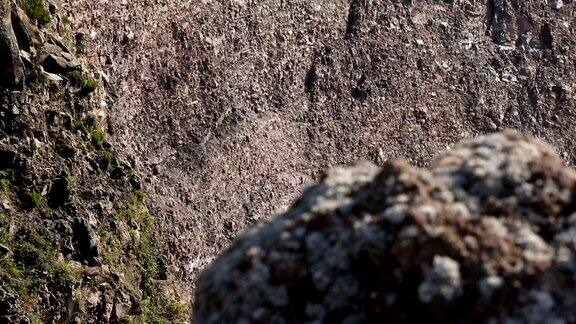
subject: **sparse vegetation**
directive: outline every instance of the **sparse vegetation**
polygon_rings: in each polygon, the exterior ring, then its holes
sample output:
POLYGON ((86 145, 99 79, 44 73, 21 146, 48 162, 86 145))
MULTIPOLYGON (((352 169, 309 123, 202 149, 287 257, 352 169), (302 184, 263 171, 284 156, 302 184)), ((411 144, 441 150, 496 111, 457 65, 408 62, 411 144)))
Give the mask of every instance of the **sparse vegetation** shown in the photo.
POLYGON ((95 117, 91 115, 87 115, 87 116, 79 120, 74 121, 73 124, 74 129, 79 130, 83 133, 87 134, 91 132, 94 128, 96 123, 95 117))
POLYGON ((145 275, 150 278, 155 278, 158 273, 158 259, 156 241, 154 237, 154 219, 148 212, 145 218, 141 219, 140 227, 141 226, 140 238, 137 253, 138 259, 145 275))
POLYGON ((109 151, 105 151, 100 154, 101 160, 101 165, 102 169, 106 169, 111 165, 114 163, 114 154, 109 151))
POLYGON ((53 217, 53 212, 54 212, 51 208, 47 207, 45 209, 44 207, 43 214, 44 218, 48 219, 52 219, 53 217))
POLYGON ((92 78, 85 78, 83 82, 82 90, 81 90, 84 95, 86 95, 95 91, 99 86, 99 82, 96 80, 92 78))
POLYGON ((55 247, 42 236, 40 235, 34 230, 28 229, 30 230, 23 231, 19 233, 18 241, 14 253, 14 258, 18 264, 26 268, 49 272, 52 273, 54 269, 54 260, 56 260, 56 252, 55 247))
POLYGON ((54 275, 56 282, 60 285, 64 287, 71 285, 75 285, 81 282, 81 272, 76 268, 69 262, 63 262, 61 263, 57 263, 54 271, 54 275))
POLYGON ((17 295, 20 298, 22 309, 28 312, 35 310, 40 299, 40 289, 49 282, 64 288, 72 286, 80 282, 80 273, 67 261, 62 262, 58 261, 56 246, 35 230, 27 228, 20 230, 14 237, 6 236, 2 236, 2 243, 13 247, 13 254, 6 257, 0 260, 0 279, 2 286, 8 293, 17 295))
POLYGON ((39 315, 35 313, 33 313, 29 315, 28 316, 31 324, 42 324, 42 322, 39 315))
POLYGON ((70 84, 75 87, 80 87, 84 85, 84 82, 85 78, 81 71, 72 71, 65 73, 65 77, 69 80, 70 84))
POLYGON ((125 253, 117 236, 115 232, 103 226, 101 226, 98 231, 98 234, 100 238, 104 248, 102 254, 103 262, 108 265, 122 272, 125 268, 123 257, 125 253))
MULTIPOLYGON (((65 79, 56 86, 44 78, 25 78, 22 89, 31 101, 18 102, 18 112, 0 120, 1 132, 9 137, 10 145, 7 160, 17 156, 18 168, 10 168, 0 180, 0 197, 7 202, 0 214, 0 279, 1 289, 9 298, 1 303, 0 316, 9 315, 17 321, 39 323, 58 318, 65 322, 115 321, 109 313, 105 314, 99 309, 110 306, 118 292, 129 293, 127 318, 115 319, 121 322, 130 321, 150 323, 163 323, 183 321, 188 307, 157 282, 164 277, 158 240, 155 236, 155 219, 145 206, 144 192, 131 192, 133 183, 118 181, 109 182, 108 174, 96 173, 98 166, 104 168, 117 164, 114 154, 106 149, 106 135, 93 111, 93 101, 85 97, 101 86, 101 81, 87 70, 57 73, 65 79), (30 142, 24 141, 20 134, 37 139, 34 143, 42 147, 28 155, 30 142), (16 124, 12 115, 19 113, 16 124), (88 215, 90 220, 81 218, 88 215), (61 186, 60 180, 67 182, 61 186)), ((33 28, 39 35, 38 44, 33 44, 38 52, 47 41, 73 57, 83 52, 74 47, 79 38, 70 37, 78 33, 68 30, 69 20, 59 13, 53 13, 59 24, 33 28), (60 45, 61 40, 68 49, 60 45)), ((47 0, 15 0, 36 23, 45 24, 52 19, 47 0)), ((122 166, 122 177, 128 178, 134 175, 129 168, 122 166)), ((31 70, 36 69, 40 63, 33 59, 31 70)), ((8 95, 5 100, 10 104, 13 98, 8 95)))
POLYGON ((24 0, 21 7, 31 19, 35 19, 41 24, 47 24, 52 20, 52 16, 44 0, 24 0))
POLYGON ((123 289, 129 292, 141 291, 141 315, 132 318, 135 322, 154 323, 165 323, 184 322, 188 315, 188 305, 175 296, 166 296, 156 281, 159 276, 159 252, 158 239, 154 237, 155 219, 146 207, 144 192, 134 191, 125 201, 125 208, 119 212, 116 221, 131 225, 128 231, 132 244, 122 245, 116 231, 106 227, 101 227, 98 232, 104 248, 103 255, 103 261, 115 269, 123 271, 126 279, 123 283, 123 289))
POLYGON ((189 315, 189 306, 176 296, 166 296, 159 288, 157 284, 145 283, 143 290, 143 298, 141 306, 142 310, 141 321, 147 323, 184 323, 187 319, 189 315))
POLYGON ((95 130, 91 132, 91 141, 94 146, 98 148, 101 148, 104 142, 105 136, 104 132, 103 132, 100 130, 95 130))
POLYGON ((62 25, 62 28, 59 28, 58 31, 59 34, 64 43, 70 48, 74 48, 75 43, 74 40, 74 34, 70 28, 71 27, 71 23, 70 18, 66 15, 60 14, 60 21, 62 25))
POLYGON ((139 235, 131 235, 138 238, 134 245, 132 253, 136 256, 145 280, 156 278, 158 271, 158 266, 157 241, 154 237, 154 228, 155 220, 148 210, 145 205, 145 194, 141 191, 135 191, 129 198, 126 211, 121 214, 120 218, 136 225, 139 230, 139 235))
POLYGON ((29 195, 30 201, 32 207, 35 208, 39 207, 43 203, 44 199, 41 193, 36 191, 32 191, 29 195))
POLYGON ((38 301, 38 296, 34 289, 34 284, 33 277, 28 276, 22 268, 15 263, 13 257, 6 257, 0 263, 0 279, 3 283, 2 288, 7 292, 11 294, 15 294, 19 296, 24 310, 29 311, 35 308, 38 301))
POLYGON ((174 296, 166 296, 159 288, 155 281, 159 274, 158 266, 160 262, 158 252, 158 241, 154 236, 155 220, 148 210, 145 205, 145 194, 141 191, 136 191, 131 196, 129 208, 129 216, 137 220, 140 228, 140 237, 135 254, 137 255, 142 274, 143 292, 143 300, 142 305, 144 321, 156 323, 161 323, 184 322, 188 313, 188 306, 179 299, 174 296))
POLYGON ((79 71, 72 71, 65 74, 66 77, 74 87, 80 88, 80 95, 86 96, 93 92, 98 88, 100 84, 97 80, 92 77, 85 74, 79 71))
POLYGON ((0 179, 0 193, 6 194, 9 190, 9 182, 8 180, 3 178, 4 179, 0 179))
POLYGON ((140 191, 136 191, 131 194, 128 203, 128 208, 124 215, 132 219, 139 220, 143 217, 147 217, 144 215, 149 213, 145 205, 145 200, 146 196, 144 192, 140 191))

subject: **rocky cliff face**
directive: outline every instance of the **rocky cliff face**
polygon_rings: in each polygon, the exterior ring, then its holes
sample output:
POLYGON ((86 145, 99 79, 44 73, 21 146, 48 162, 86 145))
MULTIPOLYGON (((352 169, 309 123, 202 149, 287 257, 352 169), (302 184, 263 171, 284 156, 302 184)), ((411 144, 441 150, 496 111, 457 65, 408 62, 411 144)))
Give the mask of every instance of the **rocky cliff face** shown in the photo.
POLYGON ((201 323, 241 322, 250 323, 337 322, 348 323, 385 322, 518 322, 527 323, 554 322, 563 323, 576 321, 576 174, 551 149, 529 137, 513 132, 505 132, 465 142, 442 154, 426 170, 415 168, 400 160, 392 160, 379 169, 371 164, 360 164, 353 167, 332 169, 319 184, 307 190, 290 211, 245 234, 200 277, 197 289, 195 321, 201 323))
POLYGON ((75 30, 81 32, 86 57, 106 75, 106 110, 111 143, 120 153, 133 155, 137 172, 142 174, 167 238, 173 237, 174 261, 181 260, 180 275, 190 279, 242 229, 289 205, 304 185, 313 182, 324 168, 364 158, 380 164, 389 158, 403 157, 417 165, 426 165, 439 152, 462 139, 510 127, 529 132, 551 143, 565 160, 574 162, 575 151, 574 68, 575 8, 572 1, 457 0, 453 1, 335 0, 284 1, 280 0, 245 1, 241 0, 146 1, 69 0, 63 6, 75 30))
POLYGON ((2 238, 3 298, 11 320, 39 313, 40 318, 66 318, 80 309, 78 320, 154 319, 177 320, 171 315, 186 308, 180 301, 193 295, 196 275, 244 229, 289 206, 306 184, 315 182, 323 169, 364 158, 378 164, 399 156, 416 166, 427 166, 436 154, 462 139, 512 126, 546 140, 569 163, 575 162, 574 49, 576 14, 572 0, 499 0, 411 1, 389 0, 236 0, 154 1, 64 0, 0 0, 0 56, 1 92, 0 188, 6 188, 2 238), (53 276, 39 276, 63 265, 81 274, 62 287, 53 276), (46 257, 48 268, 28 262, 17 249, 35 245, 33 255, 46 257), (36 278, 30 282, 17 282, 6 290, 7 278, 36 278), (17 234, 21 226, 32 235, 17 234))
POLYGON ((156 237, 156 220, 147 207, 146 196, 129 160, 119 157, 112 151, 106 136, 98 103, 102 97, 99 76, 82 63, 65 16, 60 13, 58 3, 33 0, 13 1, 1 0, 0 5, 0 66, 2 75, 0 93, 0 323, 80 322, 117 322, 122 321, 161 322, 186 320, 188 311, 186 297, 180 298, 166 260, 164 242, 156 237))

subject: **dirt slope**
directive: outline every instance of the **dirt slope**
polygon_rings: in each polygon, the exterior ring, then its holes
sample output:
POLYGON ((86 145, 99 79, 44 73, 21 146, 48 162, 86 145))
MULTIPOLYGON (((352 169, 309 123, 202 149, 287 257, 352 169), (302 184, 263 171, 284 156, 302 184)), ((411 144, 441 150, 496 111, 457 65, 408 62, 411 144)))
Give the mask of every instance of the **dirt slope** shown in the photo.
POLYGON ((110 140, 116 150, 132 157, 137 171, 145 176, 145 185, 167 238, 172 239, 180 276, 191 280, 244 227, 285 207, 305 185, 317 178, 320 169, 363 158, 379 163, 391 157, 403 157, 417 165, 426 165, 437 153, 461 139, 513 126, 552 143, 561 157, 573 163, 576 155, 576 111, 574 107, 576 10, 572 1, 455 0, 451 1, 328 0, 241 0, 143 1, 69 0, 62 4, 78 34, 77 43, 90 64, 101 71, 107 98, 101 104, 108 117, 110 140))

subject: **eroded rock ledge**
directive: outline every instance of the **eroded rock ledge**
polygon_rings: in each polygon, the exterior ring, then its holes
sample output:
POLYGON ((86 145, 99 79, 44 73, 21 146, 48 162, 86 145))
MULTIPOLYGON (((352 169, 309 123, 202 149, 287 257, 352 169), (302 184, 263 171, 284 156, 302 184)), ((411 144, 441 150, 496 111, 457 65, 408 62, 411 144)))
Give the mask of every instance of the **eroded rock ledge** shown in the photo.
POLYGON ((530 137, 512 131, 508 131, 465 142, 439 156, 428 170, 417 169, 399 160, 388 162, 381 170, 370 163, 330 170, 321 183, 307 190, 290 211, 277 217, 270 223, 248 232, 203 273, 198 283, 195 316, 196 323, 239 322, 285 323, 290 322, 334 322, 355 323, 387 320, 393 322, 439 321, 448 322, 503 320, 575 322, 576 285, 576 175, 550 148, 530 137))

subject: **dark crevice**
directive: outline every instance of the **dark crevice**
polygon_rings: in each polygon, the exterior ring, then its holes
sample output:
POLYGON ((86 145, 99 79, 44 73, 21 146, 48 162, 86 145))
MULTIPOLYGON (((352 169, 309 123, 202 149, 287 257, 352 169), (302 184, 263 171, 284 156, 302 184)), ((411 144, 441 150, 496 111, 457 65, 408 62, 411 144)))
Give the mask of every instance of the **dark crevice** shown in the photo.
POLYGON ((352 93, 352 97, 357 100, 361 101, 365 101, 368 97, 369 94, 365 84, 366 82, 366 76, 363 75, 357 82, 356 86, 353 88, 352 93))
POLYGON ((73 235, 72 239, 73 245, 79 259, 85 262, 90 266, 94 266, 98 264, 97 258, 98 256, 98 249, 93 243, 91 238, 94 236, 89 225, 86 220, 76 219, 73 225, 73 235))
POLYGON ((346 38, 350 38, 358 33, 359 29, 359 25, 361 13, 361 5, 360 0, 351 0, 349 5, 349 9, 347 21, 346 32, 346 38))
POLYGON ((553 47, 553 41, 554 41, 552 33, 551 26, 547 23, 545 23, 542 27, 539 35, 540 43, 542 49, 552 49, 553 47))
POLYGON ((514 19, 510 5, 508 3, 494 0, 488 0, 486 3, 486 14, 485 18, 486 26, 486 35, 491 37, 494 43, 502 45, 511 41, 510 37, 514 32, 514 19))
POLYGON ((315 100, 315 90, 317 79, 316 67, 316 63, 314 62, 309 69, 306 75, 304 84, 305 90, 309 98, 309 100, 312 104, 315 100))
POLYGON ((494 21, 495 11, 495 5, 494 0, 487 0, 486 3, 486 9, 485 22, 486 26, 485 33, 488 36, 492 35, 491 34, 492 25, 494 21))
POLYGON ((65 203, 69 201, 71 193, 68 180, 64 177, 54 180, 47 197, 48 199, 48 204, 51 208, 55 209, 64 206, 65 203))

